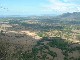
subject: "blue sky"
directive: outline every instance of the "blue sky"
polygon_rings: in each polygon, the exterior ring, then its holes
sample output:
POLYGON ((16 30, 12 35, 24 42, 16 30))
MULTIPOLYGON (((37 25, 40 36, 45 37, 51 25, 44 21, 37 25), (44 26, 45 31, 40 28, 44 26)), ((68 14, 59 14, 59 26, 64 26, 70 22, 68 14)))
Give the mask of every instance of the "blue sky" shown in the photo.
POLYGON ((80 12, 80 0, 0 0, 0 15, 35 15, 48 14, 60 14, 68 12, 80 12))

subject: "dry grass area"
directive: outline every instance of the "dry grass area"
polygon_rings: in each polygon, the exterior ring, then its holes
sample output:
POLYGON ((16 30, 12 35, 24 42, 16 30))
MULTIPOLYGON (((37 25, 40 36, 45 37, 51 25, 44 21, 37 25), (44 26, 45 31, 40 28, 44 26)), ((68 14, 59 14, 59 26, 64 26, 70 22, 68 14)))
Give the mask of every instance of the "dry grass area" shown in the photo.
POLYGON ((62 37, 62 38, 72 42, 75 43, 79 43, 80 45, 80 40, 77 39, 76 34, 77 36, 80 32, 80 30, 72 30, 72 33, 70 33, 69 37, 67 33, 66 35, 66 32, 65 32, 54 30, 55 31, 50 31, 45 33, 46 36, 51 37, 62 37))
POLYGON ((23 33, 30 36, 35 39, 39 39, 39 40, 43 37, 39 37, 35 32, 26 31, 22 31, 19 33, 23 33))

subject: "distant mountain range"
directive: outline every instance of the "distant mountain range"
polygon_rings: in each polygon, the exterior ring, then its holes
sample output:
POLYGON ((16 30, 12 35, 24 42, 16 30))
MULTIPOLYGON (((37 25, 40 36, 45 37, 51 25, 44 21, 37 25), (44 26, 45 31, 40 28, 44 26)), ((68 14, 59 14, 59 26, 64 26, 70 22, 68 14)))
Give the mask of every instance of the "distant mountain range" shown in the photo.
POLYGON ((44 19, 47 20, 45 19, 49 20, 47 19, 52 20, 56 19, 63 20, 80 20, 80 12, 75 12, 71 13, 67 12, 69 13, 64 13, 60 15, 56 16, 57 15, 53 16, 55 15, 46 15, 38 16, 32 15, 34 16, 21 15, 0 15, 0 17, 25 17, 29 19, 34 19, 32 20, 36 19, 40 19, 40 20, 44 19))
POLYGON ((75 12, 71 13, 67 12, 69 13, 63 13, 62 15, 56 16, 59 18, 63 20, 80 20, 80 12, 75 12))
POLYGON ((0 17, 26 17, 26 15, 0 15, 0 17))

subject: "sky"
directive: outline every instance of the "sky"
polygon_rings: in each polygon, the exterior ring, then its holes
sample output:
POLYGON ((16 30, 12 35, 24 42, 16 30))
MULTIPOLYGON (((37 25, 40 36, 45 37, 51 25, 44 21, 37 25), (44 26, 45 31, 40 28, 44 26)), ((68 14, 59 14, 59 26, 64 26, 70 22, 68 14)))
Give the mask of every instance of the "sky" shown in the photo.
POLYGON ((80 0, 0 0, 0 15, 37 15, 50 14, 57 14, 55 15, 60 14, 68 12, 72 12, 70 13, 75 12, 80 12, 80 0))

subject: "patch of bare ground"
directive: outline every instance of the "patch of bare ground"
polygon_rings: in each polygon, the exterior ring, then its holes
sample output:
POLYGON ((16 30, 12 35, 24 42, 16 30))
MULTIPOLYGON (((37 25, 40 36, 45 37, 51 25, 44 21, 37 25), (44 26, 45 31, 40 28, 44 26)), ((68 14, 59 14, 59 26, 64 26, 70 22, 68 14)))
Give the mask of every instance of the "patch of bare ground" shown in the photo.
POLYGON ((69 57, 79 58, 80 56, 80 55, 79 51, 73 51, 72 53, 68 53, 69 57))

